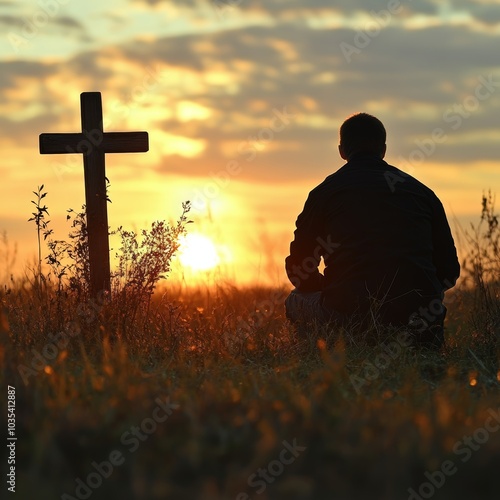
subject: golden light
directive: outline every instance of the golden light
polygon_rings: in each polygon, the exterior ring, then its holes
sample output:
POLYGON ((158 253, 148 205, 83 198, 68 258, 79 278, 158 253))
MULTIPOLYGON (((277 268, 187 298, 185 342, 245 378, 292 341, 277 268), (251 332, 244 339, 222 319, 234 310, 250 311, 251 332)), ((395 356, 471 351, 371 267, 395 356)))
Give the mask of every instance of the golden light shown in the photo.
POLYGON ((155 130, 154 135, 152 134, 150 142, 150 150, 157 150, 157 155, 178 155, 187 158, 192 158, 197 156, 204 151, 206 144, 206 139, 194 139, 187 137, 166 132, 159 130, 155 130))
POLYGON ((211 110, 206 107, 193 102, 187 101, 182 101, 177 104, 177 115, 178 119, 182 122, 193 120, 203 120, 210 117, 212 113, 211 110))
POLYGON ((179 252, 179 258, 180 262, 184 267, 188 267, 195 271, 207 271, 217 266, 220 262, 220 258, 214 243, 206 236, 194 233, 185 236, 181 242, 179 252))

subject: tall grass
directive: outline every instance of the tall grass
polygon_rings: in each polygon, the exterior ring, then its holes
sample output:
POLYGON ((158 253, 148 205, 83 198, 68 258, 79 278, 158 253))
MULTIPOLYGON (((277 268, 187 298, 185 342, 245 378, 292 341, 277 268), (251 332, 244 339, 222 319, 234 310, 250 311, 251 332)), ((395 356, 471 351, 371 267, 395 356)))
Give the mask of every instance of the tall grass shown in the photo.
MULTIPOLYGON (((85 294, 85 266, 78 267, 61 242, 49 248, 49 253, 62 249, 48 269, 41 295, 33 282, 20 282, 0 292, 3 314, 0 326, 0 356, 2 384, 16 386, 17 464, 17 498, 57 499, 66 493, 76 498, 77 477, 85 482, 96 464, 108 460, 112 451, 119 450, 125 459, 98 488, 91 488, 90 499, 238 499, 253 498, 279 500, 384 499, 409 498, 408 487, 417 490, 447 460, 452 460, 458 470, 435 490, 436 498, 497 498, 496 478, 500 445, 500 433, 490 432, 487 441, 470 450, 470 460, 463 461, 460 442, 484 426, 491 410, 499 410, 498 355, 498 227, 491 196, 484 198, 480 223, 467 234, 475 244, 463 263, 467 280, 448 296, 447 346, 441 353, 395 348, 398 332, 373 326, 383 338, 382 346, 347 341, 367 332, 312 328, 304 339, 285 321, 283 303, 287 289, 214 286, 210 289, 178 289, 145 276, 159 277, 161 264, 154 262, 154 251, 175 253, 175 239, 187 221, 183 212, 178 225, 153 226, 142 240, 120 228, 123 246, 111 299, 99 302, 85 294), (168 398, 179 407, 144 440, 137 437, 138 448, 133 451, 121 441, 155 413, 156 398, 168 398), (305 449, 277 475, 270 474, 268 468, 292 440, 305 449)), ((80 242, 82 226, 76 223, 73 241, 80 242)))

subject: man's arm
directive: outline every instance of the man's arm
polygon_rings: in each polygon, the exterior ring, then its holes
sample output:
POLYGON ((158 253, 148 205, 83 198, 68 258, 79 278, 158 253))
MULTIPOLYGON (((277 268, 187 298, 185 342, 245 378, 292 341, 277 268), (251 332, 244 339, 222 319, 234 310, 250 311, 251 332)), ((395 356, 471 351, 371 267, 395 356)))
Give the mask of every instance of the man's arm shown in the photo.
POLYGON ((436 269, 438 278, 444 290, 452 288, 455 284, 460 274, 460 267, 454 242, 442 203, 436 198, 433 217, 433 259, 436 269))
POLYGON ((321 231, 323 225, 319 215, 319 210, 316 209, 317 202, 313 199, 312 193, 310 193, 302 212, 298 217, 296 223, 296 229, 294 233, 294 239, 290 245, 290 254, 285 260, 285 267, 287 275, 292 284, 301 292, 313 292, 322 290, 324 277, 318 270, 322 253, 322 247, 319 242, 321 231))

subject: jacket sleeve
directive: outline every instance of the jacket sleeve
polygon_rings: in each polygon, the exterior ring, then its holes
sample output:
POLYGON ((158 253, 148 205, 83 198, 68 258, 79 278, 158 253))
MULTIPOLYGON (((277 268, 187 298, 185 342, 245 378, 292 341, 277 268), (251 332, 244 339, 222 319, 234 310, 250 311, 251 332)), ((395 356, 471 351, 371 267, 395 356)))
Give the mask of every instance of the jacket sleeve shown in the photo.
POLYGON ((294 233, 294 239, 290 245, 290 254, 285 260, 285 267, 287 275, 292 284, 301 292, 314 292, 322 290, 324 277, 319 271, 318 267, 321 260, 322 248, 319 242, 323 225, 320 216, 320 212, 317 208, 319 202, 315 199, 314 192, 311 192, 304 206, 302 213, 298 216, 294 233))
POLYGON ((454 242, 442 203, 436 197, 434 206, 432 226, 433 238, 433 261, 436 268, 437 276, 442 286, 444 291, 451 288, 455 285, 460 273, 460 267, 454 242))

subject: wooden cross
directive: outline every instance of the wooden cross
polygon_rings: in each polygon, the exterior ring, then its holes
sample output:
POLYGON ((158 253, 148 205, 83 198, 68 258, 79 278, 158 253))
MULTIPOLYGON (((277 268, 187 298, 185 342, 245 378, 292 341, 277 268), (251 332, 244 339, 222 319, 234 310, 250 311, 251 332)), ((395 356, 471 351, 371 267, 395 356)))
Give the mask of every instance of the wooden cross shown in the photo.
POLYGON ((39 145, 41 154, 58 154, 83 153, 87 226, 90 265, 91 293, 95 298, 100 291, 110 291, 109 229, 108 225, 105 162, 105 153, 147 152, 149 148, 147 132, 103 132, 102 100, 100 92, 85 92, 80 94, 82 133, 76 133, 40 134, 39 145))

